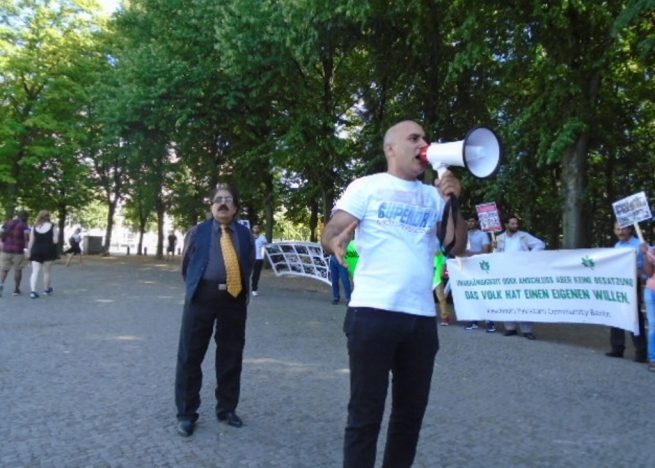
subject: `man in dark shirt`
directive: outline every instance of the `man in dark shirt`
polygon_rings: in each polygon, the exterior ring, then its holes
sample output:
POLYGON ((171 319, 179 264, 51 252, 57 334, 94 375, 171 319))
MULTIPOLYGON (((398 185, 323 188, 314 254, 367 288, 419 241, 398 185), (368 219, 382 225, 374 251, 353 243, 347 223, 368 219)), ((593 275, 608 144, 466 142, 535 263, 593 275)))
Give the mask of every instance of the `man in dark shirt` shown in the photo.
POLYGON ((193 433, 198 416, 202 378, 201 366, 213 332, 216 345, 215 367, 217 384, 215 390, 217 419, 234 427, 240 427, 243 423, 235 411, 239 401, 243 351, 245 343, 245 329, 250 278, 255 256, 254 241, 248 228, 234 221, 239 207, 239 197, 235 189, 226 185, 218 185, 212 196, 211 212, 212 218, 194 227, 186 237, 182 262, 182 272, 186 285, 186 292, 179 343, 175 387, 175 397, 178 423, 177 430, 180 435, 187 437, 193 433))
POLYGON ((175 256, 175 251, 177 242, 177 238, 173 231, 171 231, 167 238, 168 242, 167 250, 167 254, 171 256, 171 257, 175 256))
POLYGON ((14 296, 21 294, 20 285, 22 278, 22 270, 27 262, 24 254, 24 250, 29 238, 29 227, 27 223, 28 215, 26 211, 20 211, 15 219, 6 222, 2 227, 0 238, 0 297, 2 294, 5 280, 9 271, 13 266, 14 272, 14 296))

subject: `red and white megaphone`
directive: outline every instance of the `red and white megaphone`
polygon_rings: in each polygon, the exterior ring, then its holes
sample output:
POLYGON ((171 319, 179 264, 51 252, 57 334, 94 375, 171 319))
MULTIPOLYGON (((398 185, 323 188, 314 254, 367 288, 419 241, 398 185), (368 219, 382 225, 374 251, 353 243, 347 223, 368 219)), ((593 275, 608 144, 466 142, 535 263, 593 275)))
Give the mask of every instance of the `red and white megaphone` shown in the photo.
POLYGON ((422 149, 419 156, 425 163, 429 163, 437 172, 440 178, 449 166, 455 166, 466 167, 476 178, 487 178, 495 175, 500 165, 502 152, 499 139, 493 131, 486 127, 478 127, 469 131, 464 140, 444 143, 432 143, 422 149))

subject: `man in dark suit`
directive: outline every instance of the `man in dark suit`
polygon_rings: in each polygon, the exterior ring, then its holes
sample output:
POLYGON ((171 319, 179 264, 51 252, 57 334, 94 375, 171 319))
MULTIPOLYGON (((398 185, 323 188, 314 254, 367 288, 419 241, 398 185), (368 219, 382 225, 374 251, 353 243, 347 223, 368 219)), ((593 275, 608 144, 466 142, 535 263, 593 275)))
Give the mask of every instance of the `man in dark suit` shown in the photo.
POLYGON ((182 273, 186 283, 186 293, 182 319, 177 362, 175 389, 178 422, 177 431, 181 436, 189 436, 193 433, 198 416, 202 378, 201 365, 215 327, 216 354, 215 358, 216 380, 216 415, 219 420, 235 427, 242 427, 242 421, 235 412, 239 399, 248 297, 248 287, 255 256, 254 241, 248 228, 234 221, 239 207, 239 195, 234 188, 221 184, 213 191, 211 208, 212 218, 194 227, 186 237, 182 265, 182 273))

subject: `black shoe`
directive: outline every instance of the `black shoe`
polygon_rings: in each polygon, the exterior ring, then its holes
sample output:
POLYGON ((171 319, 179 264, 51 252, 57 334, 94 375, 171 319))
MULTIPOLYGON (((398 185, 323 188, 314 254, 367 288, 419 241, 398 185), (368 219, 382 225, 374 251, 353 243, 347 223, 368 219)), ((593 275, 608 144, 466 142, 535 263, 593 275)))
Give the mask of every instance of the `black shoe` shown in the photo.
POLYGON ((331 303, 333 305, 335 305, 339 304, 340 300, 338 299, 333 299, 331 303))
POLYGON ((637 354, 634 359, 635 362, 640 363, 647 363, 648 361, 647 356, 644 354, 637 354))
POLYGON ((612 351, 605 353, 606 356, 611 357, 618 358, 622 358, 623 356, 623 351, 619 351, 616 350, 612 351))
POLYGON ((192 435, 194 431, 195 425, 195 423, 189 420, 182 420, 178 422, 177 429, 178 434, 184 437, 188 437, 192 435))
POLYGON ((523 335, 526 339, 531 340, 536 340, 536 336, 532 333, 524 333, 523 335))
POLYGON ((222 422, 226 422, 228 425, 239 428, 243 426, 243 422, 240 417, 236 415, 235 411, 230 411, 226 412, 217 414, 217 419, 222 422))
POLYGON ((504 332, 504 336, 512 336, 517 335, 517 331, 515 330, 507 330, 504 332))

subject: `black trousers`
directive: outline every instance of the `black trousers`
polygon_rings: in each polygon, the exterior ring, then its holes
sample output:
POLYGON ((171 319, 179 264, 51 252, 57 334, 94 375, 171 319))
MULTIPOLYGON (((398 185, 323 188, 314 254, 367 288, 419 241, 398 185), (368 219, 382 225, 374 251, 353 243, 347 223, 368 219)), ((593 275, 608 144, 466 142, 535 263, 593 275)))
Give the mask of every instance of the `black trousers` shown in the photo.
POLYGON ((259 260, 255 260, 254 266, 253 269, 251 285, 252 285, 252 291, 257 291, 258 289, 258 285, 264 261, 263 259, 259 260))
POLYGON ((419 434, 428 400, 435 357, 439 346, 436 323, 436 317, 427 317, 367 308, 348 308, 344 324, 344 331, 347 337, 350 369, 350 397, 344 441, 344 468, 363 468, 374 467, 377 441, 384 410, 390 371, 392 375, 392 402, 383 463, 383 467, 409 467, 414 460, 419 434))
POLYGON ((175 397, 178 419, 196 421, 200 404, 200 392, 203 376, 201 366, 213 333, 216 344, 215 367, 216 375, 216 385, 215 396, 217 401, 216 413, 236 410, 239 400, 243 353, 245 342, 245 327, 247 315, 246 289, 235 299, 225 291, 220 291, 217 284, 202 281, 192 301, 186 298, 183 312, 178 351, 175 387, 175 397))
MULTIPOLYGON (((647 337, 645 329, 645 321, 643 313, 641 312, 643 301, 643 287, 640 283, 637 288, 637 306, 639 336, 630 333, 635 350, 635 357, 639 358, 643 357, 645 358, 647 354, 647 337)), ((612 351, 623 353, 625 349, 625 332, 622 328, 610 327, 610 343, 612 351)))

